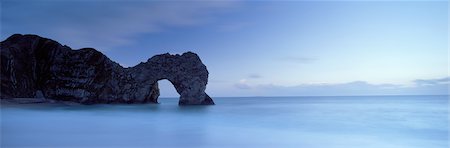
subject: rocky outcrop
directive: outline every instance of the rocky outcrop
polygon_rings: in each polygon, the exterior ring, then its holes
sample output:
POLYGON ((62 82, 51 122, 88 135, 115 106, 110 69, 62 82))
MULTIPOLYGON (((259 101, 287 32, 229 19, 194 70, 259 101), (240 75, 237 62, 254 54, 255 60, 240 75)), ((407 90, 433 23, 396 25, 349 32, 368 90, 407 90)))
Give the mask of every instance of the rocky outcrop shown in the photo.
POLYGON ((85 48, 77 50, 72 50, 69 46, 64 46, 55 41, 34 35, 22 35, 16 34, 1 42, 1 92, 0 96, 2 99, 15 98, 43 98, 64 101, 71 101, 85 104, 108 103, 156 103, 159 96, 158 80, 167 79, 173 84, 180 96, 179 105, 205 105, 214 104, 213 100, 205 93, 208 77, 208 72, 206 67, 195 53, 187 52, 181 55, 172 55, 168 54, 157 55, 151 58, 146 62, 130 68, 124 68, 93 48, 85 48))

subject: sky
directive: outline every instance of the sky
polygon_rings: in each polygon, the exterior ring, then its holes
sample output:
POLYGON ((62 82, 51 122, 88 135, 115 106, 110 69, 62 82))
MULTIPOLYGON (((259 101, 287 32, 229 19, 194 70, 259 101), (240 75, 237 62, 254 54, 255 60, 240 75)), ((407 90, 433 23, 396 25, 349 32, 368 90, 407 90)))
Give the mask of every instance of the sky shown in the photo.
MULTIPOLYGON (((165 53, 180 54, 187 51, 192 51, 198 54, 209 70, 209 80, 206 92, 212 97, 239 96, 311 96, 344 95, 401 95, 448 94, 449 74, 448 29, 449 1, 229 1, 194 1, 98 0, 94 1, 80 0, 57 1, 53 0, 1 0, 1 41, 15 33, 26 34, 35 34, 55 40, 74 49, 89 47, 95 48, 126 68, 145 61, 153 55, 165 53)), ((161 97, 175 97, 179 96, 168 80, 160 80, 161 97)))

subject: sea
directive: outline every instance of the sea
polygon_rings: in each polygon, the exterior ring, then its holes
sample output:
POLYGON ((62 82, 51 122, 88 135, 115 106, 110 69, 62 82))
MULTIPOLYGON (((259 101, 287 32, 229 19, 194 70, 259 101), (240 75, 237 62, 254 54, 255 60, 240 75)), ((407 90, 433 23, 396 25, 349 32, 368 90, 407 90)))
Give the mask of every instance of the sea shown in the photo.
POLYGON ((72 147, 103 147, 107 148, 122 147, 141 147, 170 148, 174 147, 201 148, 449 148, 449 96, 337 96, 311 97, 304 96, 300 97, 212 97, 217 105, 205 106, 178 106, 178 98, 160 98, 160 104, 65 105, 61 104, 31 104, 9 105, 1 104, 1 148, 14 147, 53 147, 57 148, 72 147))

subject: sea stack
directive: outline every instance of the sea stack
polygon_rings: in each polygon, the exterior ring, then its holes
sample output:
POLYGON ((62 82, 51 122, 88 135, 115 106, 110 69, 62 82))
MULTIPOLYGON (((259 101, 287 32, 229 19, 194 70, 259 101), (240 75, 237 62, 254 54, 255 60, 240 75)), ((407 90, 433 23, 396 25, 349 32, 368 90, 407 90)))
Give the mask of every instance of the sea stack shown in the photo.
POLYGON ((197 54, 190 52, 183 53, 182 55, 172 55, 168 53, 154 56, 146 61, 133 67, 124 68, 110 59, 100 52, 92 48, 84 48, 77 50, 72 50, 69 46, 64 46, 53 40, 34 35, 24 35, 16 34, 11 36, 1 43, 0 47, 1 53, 1 99, 20 98, 28 98, 45 99, 76 102, 84 104, 113 103, 158 103, 159 91, 157 80, 165 79, 169 80, 174 86, 176 90, 180 95, 179 105, 210 105, 214 104, 213 100, 205 93, 209 73, 197 54))

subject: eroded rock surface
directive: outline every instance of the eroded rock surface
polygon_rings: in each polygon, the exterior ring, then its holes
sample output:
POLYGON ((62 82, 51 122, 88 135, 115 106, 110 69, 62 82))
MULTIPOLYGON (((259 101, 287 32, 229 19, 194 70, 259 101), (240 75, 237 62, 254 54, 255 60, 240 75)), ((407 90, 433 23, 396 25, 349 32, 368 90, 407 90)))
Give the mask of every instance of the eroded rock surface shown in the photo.
POLYGON ((2 99, 15 98, 42 98, 65 101, 71 101, 85 104, 108 103, 156 103, 159 96, 158 80, 165 79, 169 80, 174 86, 180 95, 179 105, 205 105, 214 104, 213 100, 205 93, 208 77, 208 72, 206 67, 195 53, 187 52, 181 55, 173 55, 167 54, 157 55, 147 60, 148 61, 129 68, 124 68, 93 48, 85 48, 77 50, 72 50, 69 46, 64 46, 55 41, 34 35, 24 35, 16 34, 1 42, 1 92, 0 96, 2 99))

